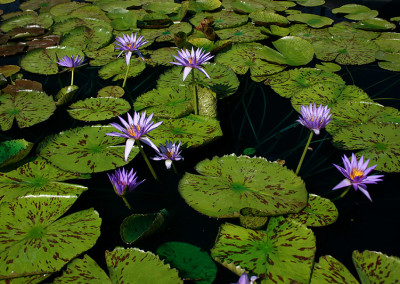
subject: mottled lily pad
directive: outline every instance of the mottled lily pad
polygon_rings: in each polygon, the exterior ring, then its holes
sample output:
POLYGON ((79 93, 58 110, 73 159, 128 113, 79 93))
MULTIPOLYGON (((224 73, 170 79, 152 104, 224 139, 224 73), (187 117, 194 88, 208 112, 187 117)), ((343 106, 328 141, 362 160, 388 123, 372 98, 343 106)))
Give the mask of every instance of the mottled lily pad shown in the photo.
POLYGON ((371 18, 373 19, 368 19, 360 21, 355 24, 355 27, 361 29, 366 30, 379 31, 383 31, 392 30, 396 28, 396 25, 386 20, 379 18, 371 18))
POLYGON ((4 66, 0 66, 0 73, 4 75, 6 77, 10 77, 12 75, 18 73, 20 69, 20 67, 16 65, 2 65, 4 66))
POLYGON ((212 41, 205 38, 194 38, 188 40, 189 43, 196 47, 201 48, 205 51, 210 52, 214 54, 223 49, 231 44, 231 40, 224 40, 212 41))
POLYGON ((28 155, 34 144, 25 140, 26 139, 18 139, 16 140, 10 140, 2 142, 0 142, 0 167, 4 167, 5 166, 19 161, 26 157, 28 155))
POLYGON ((119 98, 123 96, 125 92, 124 89, 119 86, 106 86, 98 91, 97 97, 110 97, 119 98))
POLYGON ((245 15, 240 15, 235 13, 231 11, 224 11, 224 10, 214 13, 198 13, 193 17, 190 19, 190 23, 194 26, 197 27, 205 17, 212 17, 214 21, 213 27, 216 31, 217 30, 236 27, 241 26, 247 23, 248 19, 249 18, 245 15))
POLYGON ((322 70, 329 72, 337 72, 341 70, 341 66, 335 63, 329 62, 321 62, 321 64, 316 64, 315 67, 322 70))
POLYGON ((157 254, 174 268, 178 269, 180 275, 183 279, 187 280, 191 279, 200 284, 212 284, 217 274, 217 267, 207 252, 196 246, 187 243, 179 242, 167 242, 157 248, 157 254))
POLYGON ((163 47, 155 50, 151 55, 151 57, 150 62, 146 62, 154 66, 158 65, 171 66, 170 61, 171 63, 174 59, 171 54, 175 54, 177 53, 177 49, 173 47, 163 47))
POLYGON ((74 179, 88 178, 88 176, 66 172, 59 169, 46 162, 46 160, 37 157, 36 159, 23 165, 12 171, 5 173, 0 173, 0 202, 7 202, 14 201, 15 199, 34 194, 46 193, 50 193, 54 195, 78 195, 87 189, 86 187, 74 184, 64 183, 62 181, 74 179))
POLYGON ((268 36, 261 33, 260 29, 249 22, 248 24, 239 27, 220 30, 217 31, 217 35, 223 40, 227 40, 228 39, 235 43, 238 42, 250 42, 262 40, 263 40, 269 37, 268 36))
POLYGON ((87 126, 85 127, 80 127, 68 130, 47 138, 39 147, 39 155, 48 160, 53 164, 61 169, 73 172, 85 173, 100 172, 110 170, 125 165, 139 153, 139 149, 135 146, 130 153, 128 162, 124 162, 124 150, 125 146, 114 146, 125 143, 126 139, 119 137, 115 137, 104 135, 117 130, 111 126, 87 126))
POLYGON ((162 124, 151 132, 152 140, 156 145, 164 144, 166 140, 175 141, 179 141, 188 148, 191 147, 197 147, 208 143, 222 136, 222 131, 218 120, 214 118, 203 116, 190 115, 183 118, 164 120, 163 124, 162 124))
POLYGON ((286 26, 290 23, 287 18, 281 15, 265 10, 261 11, 256 11, 252 12, 249 16, 255 24, 265 26, 273 25, 286 26))
POLYGON ((312 14, 303 13, 299 14, 289 15, 287 18, 288 20, 307 24, 309 26, 315 28, 320 28, 328 26, 332 24, 333 20, 327 17, 320 16, 312 14))
POLYGON ((161 229, 164 225, 165 220, 168 212, 164 209, 157 213, 143 214, 133 214, 125 218, 120 227, 120 234, 122 239, 125 243, 130 244, 144 239, 155 233, 161 229))
POLYGON ((347 150, 363 150, 356 153, 359 158, 362 154, 366 158, 371 159, 369 165, 378 165, 375 169, 380 171, 389 172, 400 172, 400 146, 398 142, 400 139, 400 126, 396 123, 365 123, 367 124, 353 125, 343 129, 333 136, 334 145, 347 150))
POLYGON ((305 24, 293 24, 289 27, 290 29, 290 35, 297 36, 307 40, 307 41, 312 42, 325 39, 331 37, 331 35, 328 30, 327 28, 322 28, 318 29, 312 28, 305 24))
POLYGON ((101 66, 101 67, 115 60, 115 58, 118 54, 115 50, 115 44, 111 44, 107 46, 95 51, 87 51, 85 52, 87 56, 88 57, 92 59, 89 62, 90 66, 101 66))
POLYGON ((338 132, 342 129, 352 125, 368 123, 369 122, 380 122, 385 123, 389 122, 400 123, 400 113, 397 109, 390 107, 385 107, 379 104, 371 102, 355 101, 351 101, 349 102, 343 102, 338 104, 331 110, 332 116, 332 121, 327 125, 326 130, 333 135, 338 132))
POLYGON ((71 55, 83 57, 84 55, 81 51, 77 49, 72 47, 60 46, 56 46, 43 49, 35 49, 28 52, 21 60, 21 67, 25 70, 31 72, 45 75, 58 74, 59 67, 56 62, 61 58, 65 56, 71 56, 71 55))
MULTIPOLYGON (((195 77, 199 85, 203 87, 208 87, 217 94, 217 98, 220 99, 228 96, 234 94, 239 86, 239 81, 237 77, 233 71, 229 68, 223 65, 219 64, 203 64, 204 68, 208 74, 212 79, 208 79, 203 73, 193 68, 191 72, 195 72, 195 77)), ((167 86, 187 86, 191 84, 191 73, 183 83, 183 76, 182 74, 183 68, 179 66, 174 66, 173 68, 167 71, 161 75, 157 81, 157 89, 164 88, 167 86)))
POLYGON ((15 28, 25 27, 32 24, 43 27, 44 28, 49 28, 53 23, 51 16, 44 14, 38 15, 38 16, 30 14, 24 14, 26 15, 22 15, 11 18, 3 22, 0 27, 1 31, 5 32, 9 32, 15 28))
POLYGON ((331 256, 323 256, 319 258, 319 262, 314 265, 312 276, 310 284, 333 283, 359 284, 359 283, 356 279, 343 264, 331 256))
POLYGON ((52 97, 43 92, 31 90, 21 90, 11 94, 0 94, 0 125, 2 130, 5 131, 11 129, 14 119, 16 120, 19 128, 25 128, 47 120, 53 113, 56 107, 52 97))
POLYGON ((59 90, 55 97, 57 106, 63 105, 69 103, 73 98, 73 97, 79 88, 78 86, 74 85, 71 85, 64 87, 59 90))
POLYGON ((182 23, 178 23, 174 24, 167 28, 163 29, 142 29, 141 31, 141 35, 145 37, 144 38, 148 40, 151 39, 156 41, 157 42, 173 41, 174 40, 174 36, 176 33, 183 32, 186 34, 188 34, 192 31, 192 27, 189 23, 183 22, 182 23))
MULTIPOLYGON (((113 81, 124 79, 126 72, 127 65, 126 64, 125 56, 117 59, 109 63, 102 67, 99 71, 99 76, 103 79, 108 79, 113 77, 113 81)), ((146 66, 143 60, 134 58, 132 57, 130 61, 130 66, 127 78, 132 78, 138 76, 144 70, 146 66)))
POLYGON ((214 246, 211 250, 211 254, 214 259, 219 262, 225 261, 241 267, 271 282, 282 283, 308 283, 310 278, 316 248, 315 237, 312 231, 304 225, 291 220, 285 220, 281 217, 270 219, 266 232, 263 229, 259 231, 245 228, 227 223, 221 226, 214 246))
POLYGON ((313 68, 302 68, 298 69, 294 69, 287 71, 281 72, 275 75, 270 76, 265 82, 265 84, 270 85, 273 90, 280 95, 285 98, 289 98, 297 94, 302 91, 306 92, 306 90, 310 88, 314 85, 319 83, 330 82, 334 82, 344 86, 345 84, 344 80, 338 75, 334 73, 324 71, 319 69, 313 68))
POLYGON ((100 234, 100 228, 101 220, 94 209, 80 211, 59 219, 72 205, 78 197, 71 195, 55 195, 51 196, 41 195, 31 195, 8 204, 4 203, 0 205, 0 260, 3 264, 0 268, 0 278, 5 279, 54 272, 60 269, 73 258, 94 245, 100 234))
POLYGON ((333 26, 328 28, 330 34, 334 36, 335 37, 343 38, 347 38, 354 39, 352 38, 370 40, 375 38, 379 36, 381 34, 380 32, 361 30, 357 28, 356 29, 356 24, 357 23, 344 21, 342 22, 337 23, 333 26))
POLYGON ((177 270, 173 269, 168 265, 159 259, 159 257, 150 252, 145 252, 136 248, 125 249, 121 248, 117 248, 110 252, 106 250, 106 261, 112 283, 116 283, 120 281, 133 284, 154 283, 159 283, 160 279, 162 279, 163 284, 183 284, 183 281, 179 278, 177 270))
POLYGON ((316 227, 325 226, 329 225, 333 223, 337 220, 339 214, 337 209, 333 202, 328 199, 313 194, 309 194, 308 202, 306 207, 298 213, 289 215, 289 218, 303 224, 307 226, 316 227))
POLYGON ((50 9, 52 7, 59 4, 69 2, 68 0, 29 0, 20 4, 20 9, 26 11, 32 10, 36 10, 40 9, 40 12, 48 12, 50 9))
POLYGON ((119 98, 103 97, 105 98, 90 98, 76 102, 70 105, 68 112, 74 119, 85 121, 97 121, 106 120, 123 114, 130 110, 131 108, 130 104, 126 100, 119 98))
POLYGON ((205 160, 196 165, 196 170, 200 175, 186 173, 179 183, 179 192, 188 204, 196 210, 208 216, 220 218, 239 217, 240 209, 249 207, 263 212, 269 215, 274 215, 298 212, 305 207, 307 200, 307 192, 303 181, 292 172, 279 164, 270 162, 263 158, 229 155, 231 156, 215 157, 211 160, 205 160))
POLYGON ((154 89, 138 97, 134 103, 134 107, 136 111, 140 111, 144 109, 149 113, 154 113, 154 117, 165 118, 178 118, 187 115, 193 111, 193 106, 191 101, 193 94, 189 88, 185 87, 177 87, 171 87, 156 89, 154 89))

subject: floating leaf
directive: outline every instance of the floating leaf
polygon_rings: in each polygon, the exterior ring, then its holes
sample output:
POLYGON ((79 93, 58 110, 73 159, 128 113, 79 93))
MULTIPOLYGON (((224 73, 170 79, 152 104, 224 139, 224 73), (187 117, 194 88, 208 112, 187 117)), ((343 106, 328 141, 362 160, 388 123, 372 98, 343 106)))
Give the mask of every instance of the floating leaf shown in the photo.
POLYGON ((68 130, 47 138, 39 147, 39 155, 46 159, 61 169, 73 172, 85 173, 100 172, 110 170, 125 165, 139 153, 139 149, 135 146, 130 153, 128 162, 124 162, 124 150, 125 146, 114 146, 117 144, 125 143, 126 138, 107 136, 106 133, 115 132, 115 128, 111 126, 87 126, 85 127, 80 127, 68 130))
POLYGON ((313 194, 309 194, 308 202, 306 207, 301 211, 299 213, 291 214, 289 218, 303 224, 307 226, 315 227, 326 226, 332 224, 337 220, 338 216, 338 211, 333 202, 328 199, 313 194))
POLYGON ((330 62, 321 62, 321 64, 316 64, 315 67, 324 71, 331 72, 337 72, 341 70, 341 66, 337 64, 330 62))
MULTIPOLYGON (((203 87, 207 87, 217 94, 217 98, 220 99, 226 97, 235 93, 239 85, 239 81, 234 72, 229 68, 223 65, 219 64, 203 64, 204 68, 208 74, 212 79, 209 79, 202 73, 194 68, 191 72, 195 72, 195 77, 199 86, 203 87)), ((179 66, 174 66, 174 67, 162 74, 157 81, 157 89, 165 88, 167 86, 189 86, 192 82, 188 79, 183 82, 182 72, 183 68, 179 66)))
POLYGON ((289 27, 290 29, 290 35, 300 37, 312 43, 312 42, 325 39, 328 37, 332 37, 327 28, 322 28, 318 29, 312 28, 305 24, 293 24, 289 27))
POLYGON ((354 25, 356 26, 354 27, 365 30, 379 31, 383 31, 392 30, 396 28, 396 25, 383 19, 379 18, 371 18, 373 19, 368 19, 360 21, 354 25))
POLYGON ((370 165, 374 165, 377 164, 376 170, 387 172, 400 172, 400 146, 398 142, 400 139, 400 128, 398 123, 368 123, 367 124, 353 125, 343 129, 334 135, 333 139, 334 145, 347 150, 363 150, 356 153, 359 158, 362 154, 367 159, 371 159, 370 165))
MULTIPOLYGON (((198 87, 198 94, 197 92, 198 98, 198 114, 204 116, 213 117, 217 117, 217 100, 216 93, 215 93, 209 89, 208 88, 198 87)), ((193 95, 193 90, 192 93, 193 95)))
POLYGON ((208 216, 220 218, 239 217, 240 209, 249 207, 263 212, 269 215, 275 215, 298 212, 306 206, 307 198, 307 192, 303 181, 290 170, 276 163, 269 162, 265 159, 256 157, 241 156, 229 155, 231 156, 215 157, 211 160, 204 160, 196 165, 196 170, 200 175, 186 173, 179 183, 179 192, 188 204, 196 210, 208 216))
POLYGON ((11 94, 0 94, 0 125, 2 130, 5 131, 11 129, 15 117, 19 128, 25 128, 47 120, 53 113, 56 107, 52 97, 43 92, 32 90, 21 90, 11 94))
POLYGON ((347 40, 355 39, 359 39, 370 40, 375 38, 379 36, 381 33, 372 31, 367 31, 356 28, 356 23, 346 22, 341 22, 337 23, 333 26, 328 28, 330 34, 334 36, 334 38, 348 38, 347 40))
POLYGON ((325 2, 325 0, 296 0, 296 3, 303 6, 310 7, 319 6, 324 4, 325 2))
POLYGON ((205 11, 211 11, 216 9, 220 7, 223 4, 218 0, 196 0, 194 1, 190 1, 189 4, 189 10, 196 11, 196 12, 205 11))
POLYGON ((207 252, 196 246, 187 243, 179 242, 167 242, 157 248, 157 254, 174 268, 178 269, 180 276, 186 280, 189 279, 193 280, 197 283, 202 284, 212 284, 217 274, 217 267, 207 252))
POLYGON ((247 24, 239 27, 220 30, 217 31, 217 35, 223 40, 227 40, 228 39, 235 43, 238 42, 250 42, 262 40, 263 40, 269 37, 261 33, 260 29, 250 23, 247 24))
POLYGON ((259 231, 245 228, 227 223, 221 225, 215 245, 211 250, 212 257, 219 262, 221 261, 231 262, 271 282, 282 283, 308 283, 311 273, 316 248, 315 239, 313 232, 305 226, 294 221, 288 220, 279 217, 270 219, 266 232, 263 230, 259 231))
MULTIPOLYGON (((103 79, 108 79, 113 77, 113 81, 119 80, 125 78, 126 70, 127 66, 125 57, 121 57, 109 63, 108 63, 99 70, 99 76, 103 79)), ((138 76, 144 70, 146 66, 143 60, 139 59, 131 58, 130 62, 130 66, 127 78, 132 78, 138 76)))
POLYGON ((290 15, 286 18, 289 20, 307 24, 309 26, 315 28, 320 28, 328 26, 332 24, 333 20, 327 17, 320 16, 312 14, 303 13, 299 14, 290 15))
POLYGON ((240 211, 240 216, 239 218, 241 226, 251 229, 260 229, 264 227, 267 223, 269 219, 269 217, 264 212, 250 208, 245 208, 240 211))
POLYGON ((150 252, 145 252, 136 248, 125 249, 121 248, 115 248, 112 252, 106 251, 106 261, 112 283, 122 282, 135 284, 152 283, 159 283, 161 278, 163 284, 183 284, 183 281, 179 277, 177 271, 169 266, 159 259, 159 257, 150 252))
POLYGON ((161 211, 157 213, 145 214, 133 214, 125 218, 120 227, 120 234, 122 239, 125 243, 130 244, 144 239, 157 232, 163 227, 167 213, 166 209, 161 211))
POLYGON ((177 119, 172 119, 164 120, 163 124, 162 124, 151 132, 152 140, 156 145, 164 144, 166 140, 179 141, 188 148, 191 147, 197 147, 210 142, 222 136, 222 131, 218 120, 214 118, 203 116, 190 115, 183 118, 177 119))
POLYGON ((4 203, 0 205, 0 261, 4 264, 0 268, 0 278, 5 279, 54 272, 60 269, 73 258, 92 247, 95 243, 100 234, 100 227, 101 221, 97 212, 92 209, 77 212, 60 219, 58 219, 70 208, 77 198, 73 195, 55 195, 51 196, 41 195, 31 195, 8 204, 4 203))
POLYGON ((0 66, 0 73, 4 75, 5 77, 9 77, 14 74, 20 71, 20 67, 16 65, 2 65, 4 66, 0 66))
POLYGON ((289 24, 290 23, 287 18, 281 15, 265 10, 261 11, 256 11, 252 12, 249 16, 255 24, 264 26, 273 25, 285 26, 289 24))
POLYGON ((58 4, 62 3, 69 2, 68 0, 29 0, 20 4, 20 9, 25 11, 32 10, 36 10, 40 9, 40 12, 47 12, 51 9, 50 8, 58 4))
POLYGON ((87 178, 87 176, 66 172, 54 167, 43 159, 38 158, 23 165, 12 171, 5 173, 0 173, 0 202, 9 202, 21 197, 34 194, 38 194, 43 192, 62 195, 79 195, 88 188, 78 185, 60 182, 63 181, 73 179, 87 178))
POLYGON ((28 155, 34 144, 23 139, 19 139, 15 140, 10 140, 2 142, 0 142, 0 167, 4 167, 5 166, 19 161, 26 157, 28 155))
POLYGON ((345 18, 353 20, 363 20, 373 18, 377 16, 378 16, 378 11, 369 9, 369 8, 363 5, 353 4, 347 4, 338 8, 332 9, 332 13, 336 14, 337 13, 343 13, 348 15, 345 15, 345 18))
POLYGON ((30 14, 24 14, 26 15, 22 15, 11 18, 5 21, 1 24, 0 29, 4 32, 9 32, 15 28, 24 27, 34 24, 35 25, 40 26, 44 28, 49 28, 53 23, 51 16, 44 14, 38 15, 38 16, 30 14))
POLYGON ((323 256, 319 258, 319 262, 314 265, 312 276, 310 284, 331 283, 338 283, 355 284, 359 283, 355 278, 344 265, 337 260, 331 256, 323 256))
POLYGON ((151 62, 147 62, 155 66, 158 65, 170 66, 171 65, 170 62, 172 62, 174 60, 172 56, 172 54, 176 54, 177 50, 176 48, 170 47, 163 47, 155 50, 151 55, 151 62))
POLYGON ((85 121, 97 121, 106 120, 128 112, 131 108, 130 104, 125 100, 120 98, 104 97, 105 98, 99 97, 101 98, 89 98, 74 103, 70 105, 68 112, 74 119, 85 121))
POLYGON ((193 111, 193 106, 191 101, 193 94, 189 88, 185 87, 168 87, 164 88, 154 89, 138 97, 134 103, 134 107, 136 111, 140 111, 144 109, 149 113, 154 113, 154 117, 165 118, 177 118, 182 117, 189 114, 193 111))
POLYGON ((115 60, 115 59, 118 54, 114 49, 115 45, 116 44, 111 44, 107 46, 95 51, 87 51, 85 52, 87 56, 92 59, 89 62, 90 66, 101 66, 101 67, 115 60))
POLYGON ((248 19, 249 18, 245 15, 240 15, 235 13, 231 11, 224 11, 224 10, 214 13, 198 13, 193 17, 190 19, 190 23, 195 27, 199 26, 202 20, 208 17, 212 17, 214 21, 213 27, 216 31, 217 30, 236 27, 241 26, 247 23, 248 19))
POLYGON ((119 86, 106 86, 98 91, 97 97, 110 97, 119 98, 123 96, 125 92, 124 89, 119 86))
POLYGON ((149 3, 144 3, 143 8, 147 11, 155 12, 165 14, 171 14, 175 12, 177 12, 181 5, 181 4, 176 3, 172 2, 147 2, 149 3))
POLYGON ((281 72, 271 76, 265 81, 265 84, 270 85, 272 89, 282 97, 289 98, 297 94, 302 91, 306 92, 309 89, 314 85, 319 83, 330 82, 334 82, 344 86, 345 84, 344 80, 338 75, 334 73, 324 71, 319 69, 313 68, 302 68, 281 72))
MULTIPOLYGON (((255 11, 264 9, 264 4, 263 6, 260 2, 252 0, 248 0, 250 1, 232 1, 230 4, 232 8, 233 9, 239 13, 248 14, 255 11)), ((224 6, 226 9, 228 5, 228 1, 224 1, 224 6)))
POLYGON ((290 32, 290 31, 289 27, 281 27, 277 25, 272 25, 268 27, 261 27, 261 32, 267 34, 267 35, 271 35, 281 37, 287 36, 290 32))
POLYGON ((30 72, 35 73, 46 75, 57 74, 59 68, 57 63, 57 60, 65 56, 78 55, 83 58, 84 54, 79 50, 71 47, 61 46, 55 46, 42 49, 35 49, 28 52, 21 60, 21 67, 25 70, 30 72))
POLYGON ((57 101, 56 100, 56 105, 58 106, 63 105, 69 102, 73 99, 73 97, 79 88, 78 86, 74 85, 70 85, 65 87, 64 87, 59 90, 55 97, 57 101))

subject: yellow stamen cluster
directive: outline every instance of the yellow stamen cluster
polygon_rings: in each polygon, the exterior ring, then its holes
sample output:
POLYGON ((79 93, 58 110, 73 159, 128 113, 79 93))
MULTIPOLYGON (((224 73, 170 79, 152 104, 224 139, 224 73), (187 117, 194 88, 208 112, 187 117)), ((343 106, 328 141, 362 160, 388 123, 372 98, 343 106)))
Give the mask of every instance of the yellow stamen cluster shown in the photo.
POLYGON ((193 63, 193 59, 194 58, 190 57, 188 59, 189 64, 192 64, 193 63))
POLYGON ((136 136, 135 130, 136 128, 136 132, 139 133, 141 128, 140 127, 139 125, 130 125, 130 127, 128 131, 129 135, 134 136, 136 136))
POLYGON ((350 175, 350 177, 352 180, 356 177, 362 177, 363 175, 363 171, 362 171, 358 169, 353 169, 350 175))

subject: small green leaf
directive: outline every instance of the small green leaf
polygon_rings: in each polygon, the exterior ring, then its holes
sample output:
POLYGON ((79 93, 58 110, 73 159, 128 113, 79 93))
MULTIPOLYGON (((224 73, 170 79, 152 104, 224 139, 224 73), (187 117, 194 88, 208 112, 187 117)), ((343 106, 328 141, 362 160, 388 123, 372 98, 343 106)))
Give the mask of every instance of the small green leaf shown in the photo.
POLYGON ((98 91, 97 97, 99 98, 102 97, 108 97, 119 98, 123 96, 125 92, 124 89, 119 86, 106 86, 98 91))
POLYGON ((15 163, 21 160, 27 156, 32 148, 34 144, 27 141, 23 139, 18 139, 16 140, 10 140, 2 142, 0 142, 0 168, 10 164, 15 163))
POLYGON ((64 87, 58 91, 58 92, 55 97, 56 101, 56 105, 58 106, 66 104, 72 100, 79 87, 75 85, 71 85, 64 87))

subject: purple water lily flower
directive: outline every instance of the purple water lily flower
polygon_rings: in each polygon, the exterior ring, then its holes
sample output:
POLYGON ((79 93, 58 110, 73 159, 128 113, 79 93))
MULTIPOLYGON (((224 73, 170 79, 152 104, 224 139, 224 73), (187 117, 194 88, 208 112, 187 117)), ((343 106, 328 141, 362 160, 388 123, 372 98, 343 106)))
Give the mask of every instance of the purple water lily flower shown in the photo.
POLYGON ((368 168, 369 158, 365 163, 363 155, 358 162, 356 156, 353 152, 350 162, 345 154, 342 158, 345 168, 340 167, 335 164, 334 165, 346 178, 333 188, 332 190, 334 190, 352 185, 356 191, 359 189, 371 202, 372 200, 366 188, 366 184, 376 184, 377 182, 382 180, 383 175, 377 175, 367 176, 377 165, 372 166, 368 168))
POLYGON ((181 49, 183 50, 178 51, 178 56, 173 55, 173 57, 179 62, 169 62, 172 64, 183 66, 185 67, 183 73, 183 80, 184 82, 186 78, 192 69, 195 68, 201 71, 207 78, 211 79, 209 75, 206 72, 200 65, 204 63, 214 57, 214 56, 210 55, 210 52, 206 52, 201 49, 203 48, 198 48, 195 52, 193 46, 191 50, 192 51, 181 49))
POLYGON ((130 151, 131 151, 136 140, 139 140, 148 145, 152 147, 153 149, 158 150, 156 146, 146 135, 152 130, 156 128, 164 122, 161 122, 154 123, 152 120, 153 114, 146 116, 146 110, 141 114, 135 111, 133 118, 128 114, 128 122, 118 116, 123 126, 122 126, 117 123, 111 123, 109 124, 116 128, 123 133, 116 132, 106 133, 106 135, 127 138, 125 149, 125 161, 127 161, 130 151))
POLYGON ((80 67, 84 63, 85 59, 84 57, 79 57, 79 55, 77 55, 75 59, 73 55, 69 56, 71 57, 65 56, 63 57, 57 62, 56 63, 63 67, 72 68, 80 67))
POLYGON ((161 144, 160 145, 159 149, 157 149, 157 154, 160 155, 152 158, 154 160, 165 160, 165 164, 167 169, 170 169, 173 161, 176 161, 183 160, 183 157, 179 154, 181 153, 180 148, 181 144, 180 142, 177 146, 176 144, 171 142, 172 141, 166 141, 166 146, 165 146, 161 144))
POLYGON ((145 59, 144 58, 138 49, 142 46, 149 42, 143 38, 145 37, 141 36, 140 35, 137 39, 137 34, 136 32, 134 36, 132 32, 131 35, 126 34, 128 35, 123 34, 122 37, 118 37, 117 36, 115 44, 119 47, 115 47, 115 49, 120 50, 121 50, 120 55, 119 53, 118 58, 125 50, 126 54, 126 63, 128 67, 130 60, 132 53, 133 52, 134 52, 143 60, 145 59))
POLYGON ((252 276, 249 280, 249 278, 246 272, 244 272, 240 277, 238 281, 239 282, 233 283, 230 284, 252 284, 259 278, 256 276, 252 276))
POLYGON ((317 108, 315 103, 311 103, 309 106, 305 107, 306 106, 301 106, 301 115, 297 121, 304 126, 308 128, 313 131, 317 135, 321 134, 320 133, 320 129, 324 128, 331 120, 330 108, 327 107, 329 106, 323 106, 322 104, 317 108))
POLYGON ((127 192, 131 192, 132 191, 139 185, 145 181, 146 180, 138 181, 137 180, 136 173, 132 168, 129 173, 123 167, 121 171, 121 169, 117 169, 114 174, 107 174, 110 180, 113 185, 115 191, 119 196, 123 197, 127 192))

